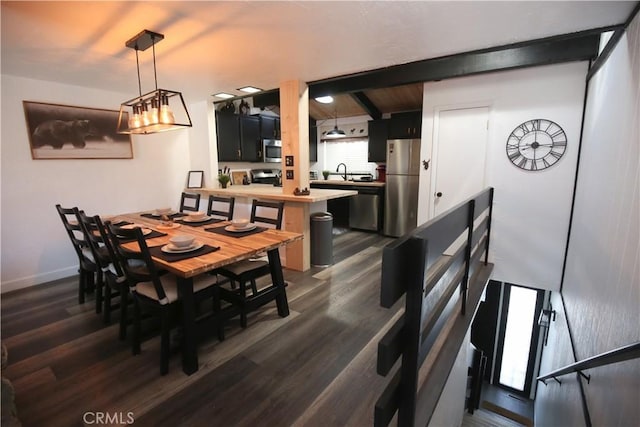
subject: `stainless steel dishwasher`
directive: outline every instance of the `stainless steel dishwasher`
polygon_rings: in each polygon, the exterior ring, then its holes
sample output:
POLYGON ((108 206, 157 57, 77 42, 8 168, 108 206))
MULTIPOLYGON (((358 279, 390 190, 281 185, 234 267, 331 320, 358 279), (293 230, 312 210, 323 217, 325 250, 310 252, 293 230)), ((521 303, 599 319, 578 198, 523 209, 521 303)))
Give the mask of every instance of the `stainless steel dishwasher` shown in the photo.
POLYGON ((357 187, 358 194, 350 198, 349 205, 349 224, 350 228, 378 231, 380 223, 380 206, 381 200, 378 188, 361 187, 357 187))

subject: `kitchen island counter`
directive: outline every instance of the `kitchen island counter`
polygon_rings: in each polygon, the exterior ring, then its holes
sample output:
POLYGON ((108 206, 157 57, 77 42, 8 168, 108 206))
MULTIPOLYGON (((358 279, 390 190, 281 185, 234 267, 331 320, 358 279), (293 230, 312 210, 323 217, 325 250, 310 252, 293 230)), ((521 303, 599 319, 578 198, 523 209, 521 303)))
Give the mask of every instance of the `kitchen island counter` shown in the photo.
POLYGON ((385 186, 385 182, 373 181, 364 181, 324 180, 313 180, 309 183, 312 187, 317 186, 317 188, 326 187, 335 187, 339 188, 348 187, 370 187, 379 188, 385 186))
POLYGON ((221 188, 211 188, 187 189, 183 191, 202 194, 206 204, 206 199, 211 195, 227 197, 234 197, 240 200, 240 204, 236 199, 236 213, 243 204, 246 208, 251 204, 250 199, 285 201, 284 211, 283 230, 303 233, 303 241, 294 242, 284 248, 284 266, 299 271, 307 271, 310 267, 310 213, 320 211, 326 211, 327 200, 346 198, 357 195, 359 191, 348 189, 324 189, 312 188, 309 195, 297 196, 290 194, 283 194, 283 187, 276 187, 271 184, 253 184, 249 185, 232 185, 225 189, 221 188))
POLYGON ((207 196, 212 194, 218 196, 256 198, 267 200, 272 200, 301 203, 312 203, 356 195, 357 191, 352 190, 324 189, 312 188, 309 195, 300 196, 296 196, 292 194, 283 194, 283 187, 278 187, 268 184, 252 184, 250 185, 231 185, 225 189, 221 188, 213 188, 185 189, 185 191, 199 193, 207 196))

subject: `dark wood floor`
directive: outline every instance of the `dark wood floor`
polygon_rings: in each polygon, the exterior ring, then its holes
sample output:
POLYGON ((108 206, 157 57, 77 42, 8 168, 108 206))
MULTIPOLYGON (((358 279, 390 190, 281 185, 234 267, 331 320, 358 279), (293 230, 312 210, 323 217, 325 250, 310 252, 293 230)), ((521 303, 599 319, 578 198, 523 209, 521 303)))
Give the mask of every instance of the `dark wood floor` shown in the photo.
POLYGON ((141 355, 132 357, 129 344, 117 340, 117 325, 105 326, 95 312, 92 298, 83 305, 78 305, 74 278, 3 295, 1 304, 2 338, 9 351, 9 367, 4 373, 15 385, 18 414, 24 426, 83 426, 83 413, 92 412, 119 414, 125 422, 129 414, 139 426, 316 426, 356 426, 372 424, 373 407, 387 380, 375 374, 376 343, 397 314, 397 308, 389 310, 379 307, 379 290, 381 250, 391 239, 365 232, 348 232, 334 237, 335 265, 325 269, 313 268, 305 273, 285 271, 291 315, 280 319, 273 302, 250 316, 248 329, 242 330, 234 320, 227 327, 227 339, 221 343, 213 335, 199 346, 199 371, 190 377, 183 374, 177 349, 170 362, 170 373, 165 376, 159 376, 159 339, 154 336, 143 343, 141 355))

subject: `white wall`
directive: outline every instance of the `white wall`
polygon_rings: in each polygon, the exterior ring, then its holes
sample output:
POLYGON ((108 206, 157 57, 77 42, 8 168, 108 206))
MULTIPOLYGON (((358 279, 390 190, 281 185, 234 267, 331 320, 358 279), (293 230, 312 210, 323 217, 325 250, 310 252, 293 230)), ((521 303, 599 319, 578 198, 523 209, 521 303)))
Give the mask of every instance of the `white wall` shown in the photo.
MULTIPOLYGON (((492 279, 523 285, 553 290, 559 290, 569 219, 578 149, 587 63, 567 63, 426 83, 424 87, 422 136, 422 159, 432 159, 434 112, 443 109, 485 105, 490 107, 486 170, 486 185, 495 187, 494 212, 489 258, 496 264, 492 279), (535 172, 526 172, 511 164, 506 155, 505 147, 508 136, 516 126, 529 119, 548 118, 562 126, 568 138, 567 150, 561 160, 549 169, 535 172)), ((431 169, 421 172, 418 219, 420 224, 429 219, 433 197, 431 190, 431 169)))
POLYGON ((429 423, 429 427, 440 427, 461 426, 464 415, 467 388, 468 370, 472 357, 470 357, 472 350, 470 342, 470 328, 463 341, 460 349, 448 378, 429 423))
MULTIPOLYGON (((55 209, 57 202, 66 207, 77 206, 90 214, 104 214, 151 209, 161 206, 178 206, 180 193, 185 186, 187 173, 191 169, 189 129, 153 135, 133 137, 133 159, 77 160, 32 160, 22 103, 25 100, 118 110, 121 101, 129 98, 131 94, 121 94, 6 75, 2 75, 1 146, 1 197, 1 293, 76 274, 77 259, 55 209)), ((208 124, 207 112, 193 114, 194 129, 201 129, 208 124)), ((198 158, 208 154, 199 152, 198 158)))
MULTIPOLYGON (((576 193, 575 208, 562 293, 566 306, 566 317, 573 338, 575 355, 580 360, 640 341, 640 190, 640 14, 634 20, 605 64, 590 81, 585 117, 585 126, 576 193)), ((593 425, 636 425, 640 416, 640 360, 636 359, 586 371, 592 378, 588 385, 583 381, 587 402, 593 425)), ((535 412, 550 420, 558 419, 575 404, 566 394, 564 381, 561 388, 554 384, 539 388, 535 412)), ((555 360, 554 354, 572 352, 570 340, 563 340, 544 349, 543 362, 550 370, 561 367, 555 360)), ((552 324, 556 328, 567 327, 561 324, 552 324)))

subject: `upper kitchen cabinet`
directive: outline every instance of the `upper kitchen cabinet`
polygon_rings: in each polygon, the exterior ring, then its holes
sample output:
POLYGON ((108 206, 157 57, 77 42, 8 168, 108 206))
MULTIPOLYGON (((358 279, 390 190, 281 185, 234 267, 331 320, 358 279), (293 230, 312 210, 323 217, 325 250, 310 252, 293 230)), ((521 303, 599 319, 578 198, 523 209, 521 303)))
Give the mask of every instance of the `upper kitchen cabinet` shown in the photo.
POLYGON ((280 117, 266 116, 260 116, 260 136, 264 139, 281 139, 280 121, 280 117))
POLYGON ((396 113, 392 114, 389 122, 388 135, 388 139, 406 139, 421 138, 421 131, 422 111, 412 111, 410 112, 396 113))
POLYGON ((226 113, 216 112, 216 124, 217 138, 218 160, 221 161, 241 161, 240 136, 240 124, 239 115, 230 113, 226 113))
POLYGON ((236 115, 238 114, 216 112, 216 123, 217 135, 218 157, 218 161, 258 161, 260 157, 260 118, 255 116, 236 115))
POLYGON ((389 119, 382 119, 378 120, 372 120, 368 122, 368 162, 386 162, 386 145, 388 137, 389 125, 389 119))
POLYGON ((262 154, 260 128, 260 117, 256 116, 252 116, 240 115, 240 133, 241 155, 241 160, 252 162, 261 160, 262 154))

